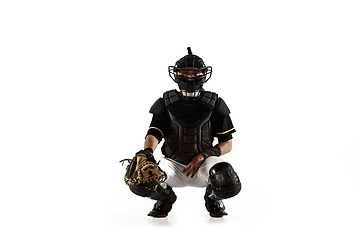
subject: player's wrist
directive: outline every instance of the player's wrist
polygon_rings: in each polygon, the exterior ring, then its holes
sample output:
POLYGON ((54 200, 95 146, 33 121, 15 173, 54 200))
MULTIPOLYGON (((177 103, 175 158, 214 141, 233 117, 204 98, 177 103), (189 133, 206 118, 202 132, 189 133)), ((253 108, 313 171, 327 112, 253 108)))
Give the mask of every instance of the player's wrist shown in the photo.
POLYGON ((145 147, 144 151, 148 152, 152 154, 153 154, 153 149, 150 147, 146 148, 145 147))
POLYGON ((221 151, 218 145, 217 145, 213 147, 211 147, 202 151, 201 152, 201 153, 204 157, 206 159, 209 157, 214 156, 218 157, 221 156, 221 151))

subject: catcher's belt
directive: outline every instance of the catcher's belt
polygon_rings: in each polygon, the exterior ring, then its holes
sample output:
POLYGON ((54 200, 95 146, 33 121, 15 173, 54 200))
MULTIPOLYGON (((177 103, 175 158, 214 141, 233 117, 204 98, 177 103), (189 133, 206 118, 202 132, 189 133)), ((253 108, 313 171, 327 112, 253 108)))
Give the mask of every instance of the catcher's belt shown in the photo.
POLYGON ((145 185, 154 189, 159 182, 165 181, 166 177, 165 172, 161 169, 151 153, 147 151, 142 150, 137 153, 132 159, 125 159, 119 162, 127 161, 131 163, 127 166, 125 176, 124 178, 125 182, 128 186, 145 185))

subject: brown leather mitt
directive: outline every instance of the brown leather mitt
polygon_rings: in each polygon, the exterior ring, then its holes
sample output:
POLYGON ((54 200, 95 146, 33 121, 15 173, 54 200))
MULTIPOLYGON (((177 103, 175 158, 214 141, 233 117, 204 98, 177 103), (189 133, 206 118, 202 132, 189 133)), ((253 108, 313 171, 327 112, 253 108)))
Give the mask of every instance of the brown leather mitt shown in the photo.
POLYGON ((128 161, 131 163, 127 167, 124 179, 126 184, 129 186, 140 185, 153 186, 155 187, 159 182, 164 181, 166 177, 165 173, 161 170, 153 156, 150 152, 142 150, 142 151, 137 152, 133 159, 126 159, 119 162, 128 161))

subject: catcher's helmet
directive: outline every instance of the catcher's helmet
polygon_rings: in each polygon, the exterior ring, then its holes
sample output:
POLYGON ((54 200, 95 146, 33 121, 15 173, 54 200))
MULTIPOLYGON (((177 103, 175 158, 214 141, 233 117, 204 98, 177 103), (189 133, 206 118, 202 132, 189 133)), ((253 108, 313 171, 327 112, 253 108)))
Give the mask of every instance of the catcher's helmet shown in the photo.
POLYGON ((183 57, 175 63, 175 66, 169 66, 168 71, 170 76, 178 85, 181 91, 187 93, 195 93, 200 91, 204 83, 208 81, 212 74, 212 66, 206 66, 204 62, 201 58, 197 56, 192 54, 190 46, 188 49, 188 55, 183 57))

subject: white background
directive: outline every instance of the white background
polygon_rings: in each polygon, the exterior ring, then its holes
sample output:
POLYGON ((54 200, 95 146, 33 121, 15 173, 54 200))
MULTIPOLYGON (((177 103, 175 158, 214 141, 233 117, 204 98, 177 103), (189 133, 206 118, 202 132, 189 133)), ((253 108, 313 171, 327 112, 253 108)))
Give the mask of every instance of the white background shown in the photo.
POLYGON ((159 239, 158 234, 165 238, 179 239, 201 237, 235 237, 239 239, 359 239, 360 213, 360 115, 359 111, 360 9, 358 1, 341 0, 263 1, 259 0, 245 1, 105 1, 8 1, 0 2, 0 158, 0 239, 124 239, 129 232, 133 239, 159 239), (203 201, 204 189, 184 188, 175 190, 179 198, 168 218, 159 220, 146 217, 154 202, 133 195, 123 182, 125 167, 118 163, 120 159, 132 157, 141 148, 151 119, 148 109, 165 91, 178 87, 168 76, 167 67, 186 54, 189 46, 213 68, 213 77, 205 86, 206 90, 215 91, 225 100, 232 112, 231 116, 236 129, 233 151, 224 157, 233 164, 243 184, 243 191, 234 198, 224 201, 230 216, 223 219, 209 219, 203 201))

